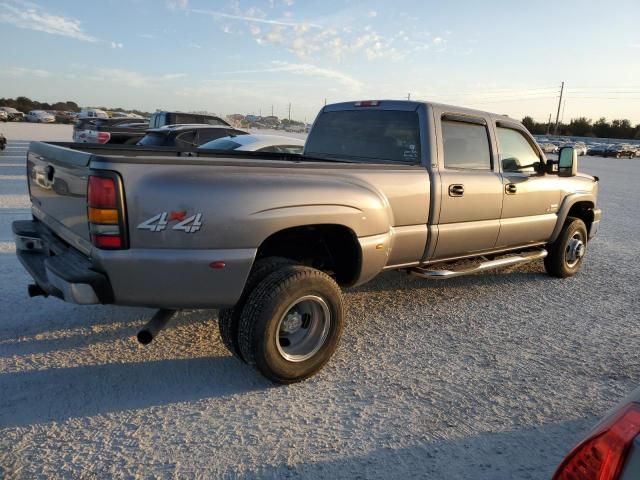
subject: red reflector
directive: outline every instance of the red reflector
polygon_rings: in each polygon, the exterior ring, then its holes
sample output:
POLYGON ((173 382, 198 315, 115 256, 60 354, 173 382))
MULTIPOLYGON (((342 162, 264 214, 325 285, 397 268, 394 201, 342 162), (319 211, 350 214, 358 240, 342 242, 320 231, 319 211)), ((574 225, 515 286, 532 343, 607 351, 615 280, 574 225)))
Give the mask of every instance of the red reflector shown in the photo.
POLYGON ((88 183, 88 202, 89 206, 99 208, 117 208, 117 203, 116 186, 114 180, 110 178, 94 176, 90 176, 88 183))
POLYGON ((122 246, 122 242, 120 236, 106 235, 91 235, 91 240, 94 246, 103 249, 120 249, 122 246))
POLYGON ((108 132, 98 132, 97 137, 97 143, 102 144, 103 144, 107 143, 110 139, 111 134, 108 132))
POLYGON ((209 264, 209 267, 213 269, 221 269, 225 268, 226 264, 225 262, 221 261, 217 261, 209 264))
POLYGON ((617 480, 623 468, 628 450, 636 436, 640 435, 640 404, 631 404, 607 424, 599 429, 596 433, 573 449, 561 464, 555 474, 552 480, 617 480))
POLYGON ((358 107, 367 107, 378 106, 380 102, 376 100, 368 100, 366 101, 361 101, 355 102, 355 106, 358 107))

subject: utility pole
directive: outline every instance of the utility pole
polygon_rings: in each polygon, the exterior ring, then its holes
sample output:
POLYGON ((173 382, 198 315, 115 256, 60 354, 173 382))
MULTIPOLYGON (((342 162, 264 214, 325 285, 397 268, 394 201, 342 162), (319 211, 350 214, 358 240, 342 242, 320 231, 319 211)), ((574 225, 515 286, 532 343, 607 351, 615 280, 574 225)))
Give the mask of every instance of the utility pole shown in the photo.
POLYGON ((554 135, 557 135, 558 125, 560 115, 560 111, 562 100, 563 95, 564 81, 561 83, 561 87, 558 105, 556 120, 554 130, 554 135))
POLYGON ((288 117, 290 123, 291 120, 291 103, 289 103, 288 108, 288 117))
POLYGON ((563 102, 563 104, 561 116, 560 119, 561 117, 561 123, 564 119, 564 115, 566 104, 566 98, 563 102))
POLYGON ((324 98, 324 106, 328 105, 327 104, 327 100, 328 99, 324 98))
POLYGON ((408 93, 407 98, 407 100, 410 100, 410 93, 408 93))
POLYGON ((271 116, 273 117, 274 112, 274 108, 272 104, 271 106, 271 116))
POLYGON ((551 123, 551 118, 552 114, 550 112, 549 116, 547 129, 546 134, 547 135, 551 134, 550 133, 551 123))

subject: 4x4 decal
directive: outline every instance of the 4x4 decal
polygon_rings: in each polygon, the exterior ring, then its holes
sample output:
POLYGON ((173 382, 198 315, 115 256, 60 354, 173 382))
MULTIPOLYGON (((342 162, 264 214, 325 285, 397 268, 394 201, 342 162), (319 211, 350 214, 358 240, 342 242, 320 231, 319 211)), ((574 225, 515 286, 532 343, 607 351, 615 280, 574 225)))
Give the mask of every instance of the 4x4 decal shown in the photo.
POLYGON ((169 222, 174 221, 178 221, 178 223, 172 226, 170 230, 183 231, 186 233, 196 233, 202 226, 202 213, 197 213, 188 217, 186 211, 173 211, 169 212, 162 212, 140 223, 136 228, 153 232, 159 232, 165 230, 168 226, 169 222))

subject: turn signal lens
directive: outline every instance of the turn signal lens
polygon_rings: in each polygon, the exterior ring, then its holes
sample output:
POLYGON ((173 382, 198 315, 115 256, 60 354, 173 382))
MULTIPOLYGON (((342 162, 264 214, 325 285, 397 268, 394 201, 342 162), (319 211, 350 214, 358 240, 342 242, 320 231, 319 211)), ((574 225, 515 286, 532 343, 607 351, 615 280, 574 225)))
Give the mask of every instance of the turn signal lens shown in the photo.
POLYGON ((106 224, 118 224, 118 211, 115 209, 101 209, 97 208, 89 207, 88 212, 89 220, 91 223, 106 224))

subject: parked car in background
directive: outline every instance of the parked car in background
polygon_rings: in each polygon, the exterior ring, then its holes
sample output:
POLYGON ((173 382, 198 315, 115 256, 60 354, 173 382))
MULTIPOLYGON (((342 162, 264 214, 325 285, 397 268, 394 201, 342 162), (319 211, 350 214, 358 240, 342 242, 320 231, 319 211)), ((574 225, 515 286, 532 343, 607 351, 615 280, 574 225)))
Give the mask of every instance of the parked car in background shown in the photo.
POLYGON ((610 146, 605 152, 604 156, 608 157, 623 158, 634 158, 636 155, 636 149, 634 146, 627 144, 616 144, 610 146))
POLYGON ((552 143, 548 142, 544 143, 539 143, 540 146, 544 153, 557 153, 558 151, 558 147, 552 143))
POLYGON ((75 112, 65 111, 58 111, 53 114, 57 123, 71 124, 75 122, 79 114, 75 112))
POLYGON ((0 121, 7 122, 8 120, 8 115, 6 111, 0 110, 0 121))
POLYGON ((201 145, 199 149, 206 150, 229 151, 246 151, 261 152, 284 153, 301 154, 304 147, 304 141, 297 138, 275 135, 249 134, 223 137, 201 145))
POLYGON ((144 117, 140 115, 134 113, 120 112, 109 112, 109 117, 112 118, 122 118, 135 119, 144 120, 144 117))
POLYGON ((91 108, 82 108, 78 117, 79 118, 97 118, 108 119, 109 117, 107 113, 104 110, 91 108))
POLYGON ((103 118, 81 118, 75 122, 73 132, 73 141, 81 143, 118 144, 134 145, 144 137, 149 126, 147 122, 142 122, 136 119, 126 118, 105 119, 103 118))
POLYGON ((39 123, 55 123, 55 117, 49 113, 43 110, 33 110, 28 112, 26 116, 26 120, 30 122, 39 123))
POLYGON ((207 143, 213 140, 224 137, 245 135, 249 132, 235 129, 229 126, 223 126, 200 124, 185 125, 169 125, 164 127, 146 130, 146 135, 136 144, 151 147, 162 147, 193 148, 207 143))
POLYGON ((553 480, 636 480, 640 478, 640 387, 634 391, 616 407, 607 414, 567 456, 562 462, 553 476, 553 480))
POLYGON ((7 113, 8 120, 11 121, 20 121, 24 120, 25 116, 24 113, 14 108, 4 106, 6 107, 0 107, 0 111, 3 111, 7 113))
POLYGON ((604 156, 606 152, 609 147, 609 145, 605 144, 596 144, 589 146, 587 151, 587 155, 596 156, 604 156))
POLYGON ((159 128, 167 125, 188 124, 202 124, 226 126, 232 126, 227 122, 219 117, 211 115, 176 112, 159 111, 152 114, 149 121, 149 128, 159 128))
POLYGON ((576 142, 571 145, 578 154, 579 155, 586 155, 588 150, 587 145, 583 142, 576 142))

